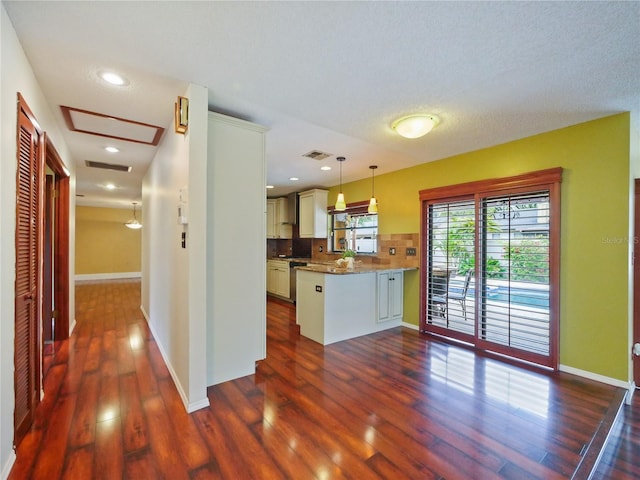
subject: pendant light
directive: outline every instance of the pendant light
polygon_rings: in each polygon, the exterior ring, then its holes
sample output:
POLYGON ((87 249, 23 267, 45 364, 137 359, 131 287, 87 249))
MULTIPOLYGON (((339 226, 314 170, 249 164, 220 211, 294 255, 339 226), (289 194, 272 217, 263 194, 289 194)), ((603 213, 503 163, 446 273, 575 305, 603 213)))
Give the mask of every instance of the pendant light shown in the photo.
POLYGON ((138 229, 142 228, 142 224, 137 220, 136 215, 136 202, 133 202, 133 219, 130 220, 124 224, 127 227, 131 229, 138 229))
POLYGON ((377 170, 377 165, 372 165, 368 167, 371 169, 372 175, 372 193, 369 204, 368 209, 368 213, 373 214, 379 213, 378 212, 378 210, 377 201, 374 194, 374 173, 376 168, 377 170))
POLYGON ((340 188, 335 205, 335 211, 346 211, 346 204, 344 196, 342 192, 342 163, 346 160, 343 156, 335 158, 340 164, 340 188))

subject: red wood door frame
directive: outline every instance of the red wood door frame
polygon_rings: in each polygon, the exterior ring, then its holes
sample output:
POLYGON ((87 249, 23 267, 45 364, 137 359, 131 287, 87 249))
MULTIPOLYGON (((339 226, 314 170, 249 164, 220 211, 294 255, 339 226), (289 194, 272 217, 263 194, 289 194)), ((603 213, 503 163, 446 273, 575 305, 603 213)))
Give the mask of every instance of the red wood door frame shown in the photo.
POLYGON ((70 200, 69 189, 69 172, 50 139, 45 132, 45 150, 46 164, 55 174, 54 188, 55 192, 55 199, 53 203, 53 214, 54 218, 53 233, 54 238, 53 251, 53 298, 56 314, 54 336, 54 341, 60 341, 69 337, 69 294, 70 286, 69 263, 69 204, 70 200))
MULTIPOLYGON (((51 343, 53 339, 52 324, 54 302, 52 293, 53 285, 53 256, 52 248, 54 239, 52 229, 53 216, 54 182, 54 176, 47 174, 45 177, 44 200, 43 260, 43 278, 42 301, 42 352, 46 352, 46 345, 51 343)), ((43 365, 43 378, 47 375, 43 365)))

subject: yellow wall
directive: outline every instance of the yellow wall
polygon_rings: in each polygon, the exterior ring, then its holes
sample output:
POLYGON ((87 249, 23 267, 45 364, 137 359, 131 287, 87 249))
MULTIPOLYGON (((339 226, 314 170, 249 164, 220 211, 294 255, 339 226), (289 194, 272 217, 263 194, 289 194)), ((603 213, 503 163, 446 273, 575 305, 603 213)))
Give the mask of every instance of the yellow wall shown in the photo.
MULTIPOLYGON (((630 151, 630 115, 624 113, 480 150, 383 175, 385 165, 381 164, 375 179, 375 192, 379 202, 379 233, 416 233, 420 231, 420 211, 419 190, 490 178, 506 177, 532 171, 555 167, 563 167, 561 222, 561 265, 560 364, 624 381, 628 381, 628 275, 630 151)), ((405 298, 405 321, 417 325, 419 314, 419 275, 410 273, 406 277, 405 298)), ((366 200, 370 194, 370 179, 343 185, 343 190, 348 202, 366 200)), ((331 188, 328 203, 335 202, 337 188, 331 188)))
MULTIPOLYGON (((75 274, 91 274, 137 272, 141 272, 141 230, 133 230, 125 227, 124 223, 133 217, 133 209, 120 209, 77 206, 76 211, 76 237, 75 274)), ((136 211, 136 217, 142 222, 141 211, 136 211)))

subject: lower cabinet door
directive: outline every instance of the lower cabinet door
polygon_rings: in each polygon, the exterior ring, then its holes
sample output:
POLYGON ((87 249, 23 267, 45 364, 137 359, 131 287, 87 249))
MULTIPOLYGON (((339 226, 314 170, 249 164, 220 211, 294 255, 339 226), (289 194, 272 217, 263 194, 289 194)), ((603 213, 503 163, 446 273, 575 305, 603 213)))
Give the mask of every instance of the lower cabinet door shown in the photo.
POLYGON ((379 323, 388 321, 402 319, 403 315, 403 271, 394 271, 391 270, 379 272, 377 276, 377 321, 379 323))

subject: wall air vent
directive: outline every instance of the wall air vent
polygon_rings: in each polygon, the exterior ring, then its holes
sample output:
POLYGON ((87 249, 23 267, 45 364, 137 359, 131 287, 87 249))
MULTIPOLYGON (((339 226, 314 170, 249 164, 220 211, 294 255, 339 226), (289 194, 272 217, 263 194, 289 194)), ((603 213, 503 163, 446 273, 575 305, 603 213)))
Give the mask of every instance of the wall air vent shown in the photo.
POLYGON ((112 170, 123 172, 130 172, 132 168, 131 166, 122 165, 99 162, 95 161, 85 160, 85 164, 87 167, 103 169, 112 170))
POLYGON ((322 160, 327 158, 331 156, 331 154, 327 153, 317 150, 313 150, 301 156, 311 158, 315 160, 322 160))

